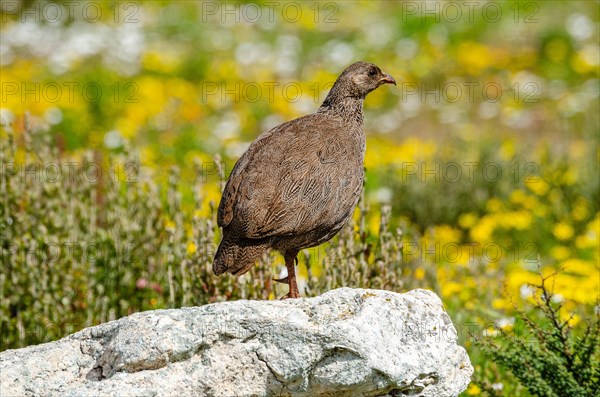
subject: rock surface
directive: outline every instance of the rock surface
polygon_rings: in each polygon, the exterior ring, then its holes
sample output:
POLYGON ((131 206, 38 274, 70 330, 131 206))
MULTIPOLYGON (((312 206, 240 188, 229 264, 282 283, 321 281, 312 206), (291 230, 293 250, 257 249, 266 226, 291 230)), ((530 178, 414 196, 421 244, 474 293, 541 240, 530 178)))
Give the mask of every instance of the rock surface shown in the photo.
POLYGON ((467 387, 473 369, 465 350, 456 344, 457 334, 438 297, 430 291, 416 290, 401 294, 386 291, 342 288, 315 298, 278 301, 240 301, 219 303, 198 307, 144 312, 83 330, 58 341, 0 353, 0 396, 265 396, 456 396, 467 387))

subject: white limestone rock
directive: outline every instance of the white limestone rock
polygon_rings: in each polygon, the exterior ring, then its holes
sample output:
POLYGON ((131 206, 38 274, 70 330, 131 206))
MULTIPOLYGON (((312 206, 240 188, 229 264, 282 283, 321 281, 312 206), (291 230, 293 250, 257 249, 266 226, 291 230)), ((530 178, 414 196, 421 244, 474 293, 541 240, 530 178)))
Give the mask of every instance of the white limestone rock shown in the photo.
POLYGON ((0 396, 14 396, 307 396, 456 396, 468 386, 473 369, 465 350, 457 344, 456 331, 439 298, 431 291, 415 290, 402 294, 387 291, 343 288, 328 292, 319 297, 278 301, 240 301, 211 304, 206 306, 144 312, 83 330, 58 341, 0 353, 0 396))

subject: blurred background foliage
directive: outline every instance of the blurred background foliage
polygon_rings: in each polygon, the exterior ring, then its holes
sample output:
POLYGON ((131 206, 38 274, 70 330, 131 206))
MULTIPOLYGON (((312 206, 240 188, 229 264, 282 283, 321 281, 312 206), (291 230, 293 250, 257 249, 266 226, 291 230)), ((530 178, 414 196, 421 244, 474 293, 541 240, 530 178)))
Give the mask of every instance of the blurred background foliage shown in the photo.
MULTIPOLYGON (((314 2, 78 2, 2 1, 0 39, 2 147, 0 219, 2 259, 2 350, 53 340, 81 328, 139 311, 241 298, 273 299, 285 293, 269 281, 283 269, 283 260, 273 254, 241 279, 215 278, 210 271, 212 256, 220 235, 214 218, 222 184, 237 159, 259 133, 282 122, 316 110, 341 69, 357 60, 370 60, 395 77, 399 86, 376 90, 365 102, 367 145, 365 194, 352 225, 330 244, 305 252, 301 261, 302 293, 309 296, 340 286, 383 288, 401 292, 415 287, 431 288, 441 295, 476 368, 476 377, 504 395, 528 395, 511 374, 487 359, 472 342, 471 330, 480 335, 496 332, 490 323, 511 331, 516 310, 536 294, 530 286, 539 276, 560 269, 554 283, 554 297, 562 302, 562 314, 575 329, 598 311, 600 214, 599 149, 599 1, 457 2, 364 1, 314 2)), ((479 395, 483 388, 474 382, 464 395, 479 395)))

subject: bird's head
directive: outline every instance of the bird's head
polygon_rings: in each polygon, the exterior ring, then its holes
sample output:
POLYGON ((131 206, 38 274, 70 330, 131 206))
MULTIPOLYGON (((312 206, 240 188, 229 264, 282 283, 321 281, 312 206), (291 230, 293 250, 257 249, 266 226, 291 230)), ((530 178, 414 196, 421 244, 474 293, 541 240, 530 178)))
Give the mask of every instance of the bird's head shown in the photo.
POLYGON ((339 77, 338 80, 344 85, 351 95, 365 98, 367 94, 384 84, 392 84, 396 85, 395 79, 390 75, 381 71, 379 67, 371 63, 361 61, 354 63, 346 68, 339 77))

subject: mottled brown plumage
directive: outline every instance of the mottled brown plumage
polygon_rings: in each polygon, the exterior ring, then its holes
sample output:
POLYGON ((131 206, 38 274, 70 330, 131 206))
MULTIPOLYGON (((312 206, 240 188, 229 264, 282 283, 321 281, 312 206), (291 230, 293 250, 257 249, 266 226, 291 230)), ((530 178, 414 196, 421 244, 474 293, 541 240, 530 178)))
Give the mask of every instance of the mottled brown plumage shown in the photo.
POLYGON ((298 298, 294 267, 297 254, 302 249, 317 246, 335 236, 351 216, 360 196, 364 177, 365 136, 363 130, 363 102, 366 95, 384 83, 395 83, 394 79, 374 65, 366 62, 357 62, 346 68, 336 81, 325 100, 317 112, 279 125, 259 136, 237 162, 225 187, 218 210, 218 225, 223 228, 223 237, 214 259, 213 270, 216 275, 228 272, 237 275, 247 272, 269 248, 283 252, 289 276, 279 281, 289 283, 290 291, 286 297, 298 298))

